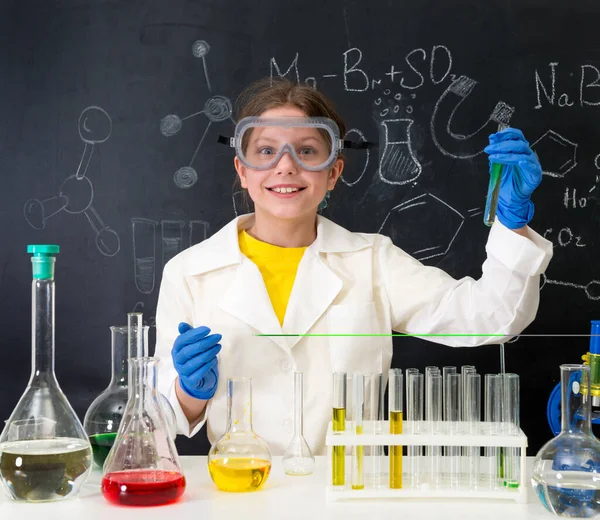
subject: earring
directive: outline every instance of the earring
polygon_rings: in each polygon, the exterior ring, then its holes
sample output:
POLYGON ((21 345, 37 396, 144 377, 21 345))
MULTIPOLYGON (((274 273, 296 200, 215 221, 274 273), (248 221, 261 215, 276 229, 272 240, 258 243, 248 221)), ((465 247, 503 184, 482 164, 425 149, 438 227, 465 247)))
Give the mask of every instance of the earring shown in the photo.
POLYGON ((330 197, 331 190, 327 190, 325 195, 321 202, 319 203, 318 210, 320 211, 324 209, 328 206, 328 201, 330 197))

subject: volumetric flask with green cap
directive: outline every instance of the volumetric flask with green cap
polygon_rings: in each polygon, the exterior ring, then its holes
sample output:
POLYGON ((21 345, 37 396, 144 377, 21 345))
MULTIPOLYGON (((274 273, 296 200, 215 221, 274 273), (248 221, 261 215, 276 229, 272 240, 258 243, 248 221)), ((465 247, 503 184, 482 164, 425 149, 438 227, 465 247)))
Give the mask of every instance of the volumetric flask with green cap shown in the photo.
POLYGON ((10 498, 20 501, 35 502, 58 500, 76 495, 87 478, 92 464, 91 447, 81 423, 59 386, 54 370, 55 337, 54 332, 55 287, 54 276, 55 256, 60 251, 57 245, 30 245, 27 251, 34 255, 31 259, 33 267, 32 298, 32 372, 26 389, 7 422, 0 436, 0 478, 2 486, 10 498))

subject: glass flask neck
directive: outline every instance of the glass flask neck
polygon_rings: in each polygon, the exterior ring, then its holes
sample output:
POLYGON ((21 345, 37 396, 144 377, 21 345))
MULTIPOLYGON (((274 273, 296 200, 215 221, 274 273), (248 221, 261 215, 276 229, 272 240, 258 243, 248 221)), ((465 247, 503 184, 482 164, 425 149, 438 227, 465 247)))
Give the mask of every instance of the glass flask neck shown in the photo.
POLYGON ((561 365, 561 425, 562 433, 581 433, 589 435, 591 431, 591 418, 590 369, 588 365, 561 365))
POLYGON ((110 385, 126 387, 128 383, 128 327, 123 327, 113 326, 111 329, 112 375, 110 385))
POLYGON ((158 402, 157 389, 157 368, 158 358, 150 357, 142 357, 138 358, 129 358, 129 402, 137 406, 143 407, 145 402, 150 399, 154 401, 158 402))
POLYGON ((34 279, 32 283, 32 369, 30 382, 56 381, 54 371, 55 340, 54 327, 55 293, 55 284, 53 279, 34 279))
POLYGON ((147 338, 148 327, 144 327, 143 324, 142 313, 128 313, 128 338, 129 358, 137 358, 148 357, 147 338))
POLYGON ((294 436, 303 436, 303 374, 296 372, 294 375, 294 436))
POLYGON ((238 379, 227 379, 227 395, 228 413, 227 430, 230 432, 247 432, 252 431, 252 403, 251 382, 251 378, 242 378, 238 379))

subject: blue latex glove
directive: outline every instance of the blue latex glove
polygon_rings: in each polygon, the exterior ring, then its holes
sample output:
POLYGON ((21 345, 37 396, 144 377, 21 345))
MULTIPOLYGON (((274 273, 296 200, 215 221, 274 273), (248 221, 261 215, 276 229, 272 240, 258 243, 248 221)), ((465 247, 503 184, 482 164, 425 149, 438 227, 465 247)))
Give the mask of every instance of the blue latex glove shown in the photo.
POLYGON ((542 169, 536 154, 532 151, 522 132, 515 128, 508 128, 488 137, 490 144, 484 150, 489 155, 490 171, 492 163, 498 163, 503 165, 502 177, 500 186, 497 210, 497 218, 502 224, 511 229, 518 229, 523 227, 533 218, 534 206, 530 199, 531 195, 542 179, 542 169))
POLYGON ((171 352, 174 366, 179 376, 179 383, 182 389, 190 396, 198 399, 207 400, 213 397, 217 389, 218 377, 218 361, 216 356, 221 349, 220 341, 222 337, 220 334, 210 334, 210 328, 203 326, 192 328, 188 323, 180 323, 178 327, 180 334, 175 341, 171 352))

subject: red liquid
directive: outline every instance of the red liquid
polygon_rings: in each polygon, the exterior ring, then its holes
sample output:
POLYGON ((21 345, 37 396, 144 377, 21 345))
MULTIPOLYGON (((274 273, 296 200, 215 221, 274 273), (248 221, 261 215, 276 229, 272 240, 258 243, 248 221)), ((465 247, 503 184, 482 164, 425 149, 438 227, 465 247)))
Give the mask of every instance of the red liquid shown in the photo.
POLYGON ((133 506, 151 506, 167 504, 177 501, 184 492, 186 483, 182 473, 158 470, 139 470, 137 471, 125 471, 108 473, 102 480, 102 492, 105 498, 113 504, 133 506))

